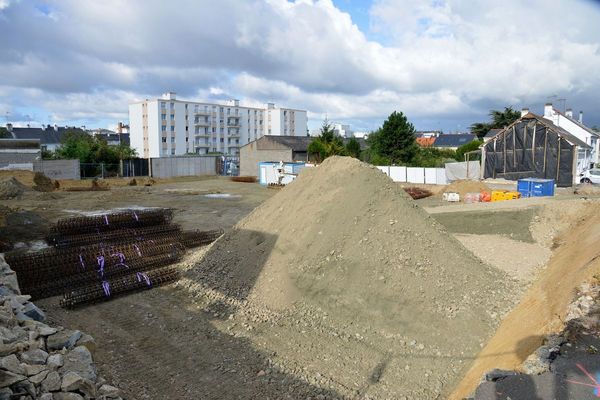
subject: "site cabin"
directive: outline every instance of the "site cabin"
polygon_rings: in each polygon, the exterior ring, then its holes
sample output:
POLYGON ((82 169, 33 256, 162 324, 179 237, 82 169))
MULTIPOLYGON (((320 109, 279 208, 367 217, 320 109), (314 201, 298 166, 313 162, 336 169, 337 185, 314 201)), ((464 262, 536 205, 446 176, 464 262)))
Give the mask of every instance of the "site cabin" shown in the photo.
POLYGON ((516 180, 526 178, 554 179, 558 187, 568 187, 579 182, 579 175, 589 168, 591 160, 591 147, 576 137, 549 121, 533 113, 527 113, 512 124, 499 132, 482 146, 482 178, 497 178, 511 180, 516 180))

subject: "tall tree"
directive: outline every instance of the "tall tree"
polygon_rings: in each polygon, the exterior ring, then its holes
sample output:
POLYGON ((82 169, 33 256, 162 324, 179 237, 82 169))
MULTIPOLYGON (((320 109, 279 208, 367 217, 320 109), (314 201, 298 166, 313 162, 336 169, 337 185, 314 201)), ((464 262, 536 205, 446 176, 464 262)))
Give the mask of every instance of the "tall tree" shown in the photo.
POLYGON ((387 119, 381 128, 371 134, 368 139, 372 152, 379 156, 384 158, 395 164, 405 164, 410 163, 419 150, 415 140, 415 129, 403 113, 394 111, 387 119))
POLYGON ((308 147, 308 152, 313 159, 318 163, 322 162, 325 158, 335 155, 345 155, 345 150, 342 138, 336 134, 334 129, 327 119, 325 119, 320 130, 320 135, 311 142, 308 147))
POLYGON ((512 106, 508 106, 510 107, 505 107, 503 111, 494 110, 490 110, 489 114, 491 121, 487 123, 473 123, 470 128, 472 134, 476 134, 480 140, 488 133, 490 129, 500 129, 510 125, 520 117, 520 112, 512 108, 512 106))
POLYGON ((352 137, 353 138, 350 138, 346 144, 345 148, 346 152, 347 155, 356 158, 360 158, 361 150, 360 144, 356 138, 352 137))
POLYGON ((8 129, 4 127, 0 127, 0 138, 12 138, 12 136, 8 129))

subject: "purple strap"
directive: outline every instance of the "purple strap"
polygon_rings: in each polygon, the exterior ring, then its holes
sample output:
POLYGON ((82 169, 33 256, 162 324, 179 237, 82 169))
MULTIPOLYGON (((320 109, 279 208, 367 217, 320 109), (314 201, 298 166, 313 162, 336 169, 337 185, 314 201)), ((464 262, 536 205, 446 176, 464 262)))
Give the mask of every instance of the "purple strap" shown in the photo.
POLYGON ((141 257, 142 255, 140 250, 138 246, 136 245, 138 244, 134 244, 133 247, 135 248, 138 255, 139 256, 141 257))
POLYGON ((151 281, 147 274, 142 272, 140 272, 136 273, 136 275, 139 283, 140 282, 144 279, 147 285, 150 286, 151 286, 151 281))
POLYGON ((79 260, 82 268, 85 269, 85 266, 82 255, 80 253, 79 256, 79 260))
POLYGON ((106 225, 109 225, 109 223, 107 215, 104 215, 104 220, 106 225))
POLYGON ((110 285, 108 281, 102 281, 102 285, 104 292, 104 293, 108 298, 110 295, 110 285))
POLYGON ((100 272, 100 275, 103 276, 104 272, 104 267, 105 261, 104 256, 98 256, 97 259, 97 263, 98 261, 99 268, 98 272, 100 272))
POLYGON ((121 252, 117 252, 119 253, 111 254, 111 257, 119 257, 119 263, 121 263, 121 264, 125 261, 125 257, 123 253, 121 252))
POLYGON ((134 211, 133 210, 133 214, 136 221, 140 221, 139 220, 137 213, 134 211))

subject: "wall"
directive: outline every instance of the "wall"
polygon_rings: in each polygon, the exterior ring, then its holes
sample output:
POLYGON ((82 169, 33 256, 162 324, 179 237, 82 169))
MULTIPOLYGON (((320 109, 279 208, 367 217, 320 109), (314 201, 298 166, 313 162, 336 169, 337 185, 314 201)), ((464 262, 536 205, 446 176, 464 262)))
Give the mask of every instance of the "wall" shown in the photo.
POLYGON ((240 176, 259 176, 259 169, 258 162, 277 161, 292 162, 292 149, 268 150, 257 150, 257 142, 253 142, 241 148, 240 153, 240 176))
POLYGON ((51 179, 80 179, 80 160, 41 160, 33 164, 33 170, 37 172, 41 172, 51 179))
POLYGON ((392 166, 378 166, 377 168, 379 169, 387 175, 395 182, 404 182, 420 184, 434 184, 445 185, 449 183, 446 177, 446 172, 444 168, 428 168, 414 167, 392 166))
POLYGON ((142 157, 144 156, 143 135, 143 108, 142 103, 138 103, 134 104, 130 104, 129 107, 130 138, 130 146, 137 151, 138 156, 142 157))
POLYGON ((159 178, 164 178, 182 176, 211 175, 217 175, 217 160, 218 156, 186 156, 176 157, 152 158, 151 161, 151 176, 159 178))
POLYGON ((0 154, 0 164, 4 164, 11 163, 9 164, 24 163, 30 163, 34 162, 39 159, 41 155, 40 151, 28 152, 17 151, 13 152, 6 151, 2 151, 0 154))

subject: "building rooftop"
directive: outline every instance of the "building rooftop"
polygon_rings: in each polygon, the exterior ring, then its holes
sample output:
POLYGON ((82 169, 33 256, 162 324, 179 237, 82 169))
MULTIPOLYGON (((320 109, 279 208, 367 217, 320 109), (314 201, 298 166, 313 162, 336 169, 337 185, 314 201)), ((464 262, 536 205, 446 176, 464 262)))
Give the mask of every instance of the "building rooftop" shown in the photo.
POLYGON ((436 138, 434 143, 434 147, 459 147, 463 145, 471 142, 477 139, 477 136, 473 134, 442 134, 436 138))

